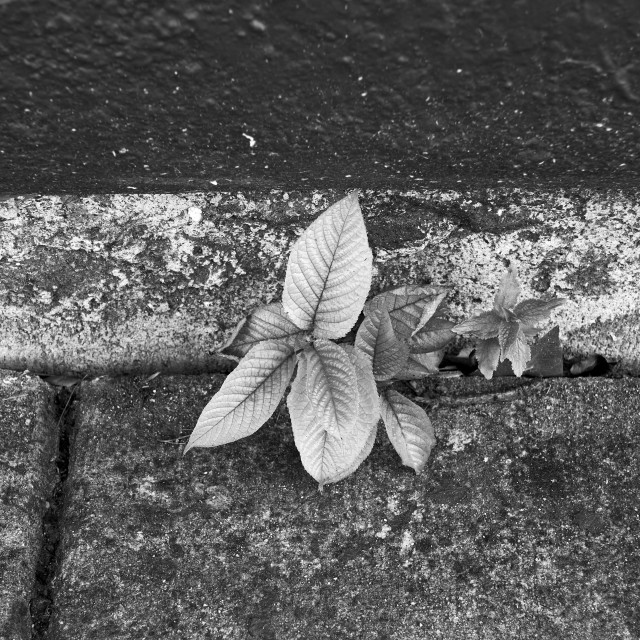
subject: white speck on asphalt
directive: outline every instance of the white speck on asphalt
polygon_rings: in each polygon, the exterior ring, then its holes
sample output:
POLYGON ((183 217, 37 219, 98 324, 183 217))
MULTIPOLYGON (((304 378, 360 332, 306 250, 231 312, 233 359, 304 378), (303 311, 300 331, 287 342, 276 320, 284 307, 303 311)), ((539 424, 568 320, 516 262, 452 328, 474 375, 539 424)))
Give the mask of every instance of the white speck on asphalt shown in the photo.
POLYGON ((245 133, 242 133, 242 136, 248 139, 250 148, 252 148, 257 144, 255 138, 245 133))

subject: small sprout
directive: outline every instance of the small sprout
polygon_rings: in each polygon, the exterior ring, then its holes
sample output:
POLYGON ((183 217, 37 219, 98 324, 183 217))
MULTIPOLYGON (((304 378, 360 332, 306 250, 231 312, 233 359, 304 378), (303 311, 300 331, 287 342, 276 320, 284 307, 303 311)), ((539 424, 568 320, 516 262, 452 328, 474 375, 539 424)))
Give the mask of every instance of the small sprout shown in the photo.
POLYGON ((494 299, 493 309, 479 314, 454 326, 452 330, 457 334, 478 338, 475 353, 479 369, 487 379, 491 379, 500 361, 509 360, 516 376, 521 377, 531 358, 531 351, 526 338, 535 335, 541 331, 540 325, 548 319, 552 310, 566 302, 564 298, 556 298, 546 301, 535 299, 529 299, 516 303, 520 293, 520 286, 515 265, 510 265, 500 284, 494 299))

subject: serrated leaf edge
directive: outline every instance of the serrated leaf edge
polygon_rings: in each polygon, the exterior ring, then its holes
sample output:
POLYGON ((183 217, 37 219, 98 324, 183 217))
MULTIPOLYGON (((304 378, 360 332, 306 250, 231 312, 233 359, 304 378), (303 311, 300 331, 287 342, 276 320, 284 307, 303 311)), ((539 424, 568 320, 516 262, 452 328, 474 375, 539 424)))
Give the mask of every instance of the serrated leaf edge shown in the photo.
MULTIPOLYGON (((295 368, 295 355, 293 349, 276 342, 266 342, 254 347, 251 351, 227 377, 218 391, 207 404, 203 410, 184 450, 183 455, 187 453, 191 448, 200 447, 220 446, 244 438, 256 432, 273 414, 285 392, 295 368), (277 387, 277 397, 273 396, 265 400, 249 416, 249 426, 243 424, 244 412, 241 416, 240 424, 243 428, 240 436, 228 438, 215 444, 196 444, 227 419, 233 420, 235 413, 243 407, 243 413, 247 408, 255 409, 251 402, 257 393, 264 390, 265 386, 273 381, 277 387), (260 376, 250 373, 249 368, 264 366, 260 364, 260 355, 269 351, 278 352, 279 356, 276 364, 270 369, 263 369, 260 376), (229 396, 229 407, 221 406, 223 413, 210 418, 208 414, 212 413, 217 409, 216 402, 221 403, 225 399, 225 395, 229 396), (242 380, 249 380, 251 384, 248 391, 240 385, 242 380), (282 375, 279 380, 272 380, 277 375, 282 375), (241 386, 242 390, 236 390, 235 385, 241 386), (213 421, 211 425, 205 426, 209 420, 213 421), (194 438, 200 429, 203 432, 194 438), (288 370, 281 371, 286 366, 288 370)), ((234 428, 239 429, 237 422, 234 428)))
POLYGON ((403 465, 413 468, 417 475, 424 469, 432 449, 436 442, 433 427, 429 418, 425 411, 415 403, 393 389, 385 389, 380 395, 381 414, 390 440, 394 448, 401 458, 403 465), (420 420, 425 420, 426 432, 420 433, 420 428, 417 424, 404 423, 399 416, 398 406, 402 406, 413 413, 418 415, 420 420), (411 443, 411 446, 419 451, 417 456, 408 449, 410 445, 404 431, 412 428, 417 439, 422 437, 429 441, 426 445, 411 443))

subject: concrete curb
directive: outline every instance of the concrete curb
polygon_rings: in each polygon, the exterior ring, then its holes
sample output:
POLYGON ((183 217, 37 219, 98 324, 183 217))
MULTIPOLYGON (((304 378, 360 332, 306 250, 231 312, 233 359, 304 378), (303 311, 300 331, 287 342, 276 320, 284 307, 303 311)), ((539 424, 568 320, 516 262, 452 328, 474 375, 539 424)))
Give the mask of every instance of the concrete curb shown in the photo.
POLYGON ((30 608, 33 596, 37 561, 43 544, 43 517, 57 477, 55 464, 58 447, 57 425, 52 411, 54 396, 52 388, 39 379, 10 372, 0 372, 0 436, 3 451, 0 455, 0 502, 2 515, 0 519, 0 639, 5 640, 30 640, 32 636, 30 608))
MULTIPOLYGON (((279 299, 290 245, 315 216, 344 194, 335 191, 291 192, 268 190, 260 192, 220 192, 183 194, 17 197, 0 202, 1 289, 0 328, 4 337, 0 350, 0 366, 19 370, 86 375, 164 371, 191 373, 229 370, 229 364, 214 355, 235 324, 255 306, 279 299)), ((640 201, 635 191, 557 190, 496 187, 475 190, 365 191, 361 202, 375 259, 374 293, 382 287, 407 283, 429 283, 452 288, 448 298, 452 319, 460 319, 479 307, 488 308, 506 259, 518 262, 525 297, 567 296, 569 303, 553 314, 569 356, 597 352, 618 363, 619 371, 640 374, 640 201)))
POLYGON ((61 570, 55 582, 55 612, 49 634, 52 640, 165 638, 378 639, 459 638, 604 640, 639 638, 640 515, 636 499, 640 488, 640 387, 637 380, 430 380, 426 396, 439 440, 424 476, 404 468, 381 432, 372 455, 353 476, 320 492, 301 467, 284 413, 253 436, 215 450, 196 450, 184 458, 172 440, 191 428, 205 403, 220 384, 222 376, 159 377, 151 381, 135 378, 83 382, 75 412, 75 433, 63 522, 61 570))

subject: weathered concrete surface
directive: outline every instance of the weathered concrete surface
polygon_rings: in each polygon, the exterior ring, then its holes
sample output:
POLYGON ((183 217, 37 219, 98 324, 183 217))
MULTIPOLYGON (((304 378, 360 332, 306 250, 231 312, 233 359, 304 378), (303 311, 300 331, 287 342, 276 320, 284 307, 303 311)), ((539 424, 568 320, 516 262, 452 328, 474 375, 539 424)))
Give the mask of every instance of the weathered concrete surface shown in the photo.
POLYGON ((301 466, 285 411, 250 438, 212 450, 195 450, 183 458, 173 439, 191 430, 202 407, 223 380, 220 376, 160 377, 146 383, 141 377, 83 382, 75 412, 76 428, 64 521, 61 573, 54 583, 56 612, 50 629, 52 640, 179 638, 311 640, 362 638, 409 640, 429 638, 611 640, 640 638, 640 510, 640 381, 633 379, 528 381, 467 379, 430 381, 424 396, 439 439, 425 474, 418 476, 401 464, 381 428, 372 454, 353 476, 320 492, 301 466))
POLYGON ((177 0, 125 2, 110 0, 0 0, 0 193, 98 193, 136 188, 140 191, 203 190, 214 180, 223 188, 348 188, 416 188, 432 179, 476 186, 483 180, 507 179, 556 180, 559 185, 637 185, 640 134, 640 78, 636 64, 640 15, 638 0, 541 0, 405 1, 281 0, 277 2, 229 0, 177 0))
POLYGON ((32 632, 30 606, 35 580, 36 565, 42 542, 42 519, 47 507, 46 502, 51 493, 57 477, 55 463, 58 447, 57 425, 52 412, 54 398, 52 388, 36 377, 8 372, 0 372, 0 504, 0 640, 30 640, 32 632))
MULTIPOLYGON (((0 366, 41 372, 91 374, 145 371, 203 372, 225 370, 226 365, 214 354, 237 322, 254 307, 280 298, 290 245, 324 208, 344 195, 344 191, 271 192, 223 192, 170 195, 112 195, 85 197, 17 197, 0 202, 0 331, 0 366)), ((518 263, 525 297, 566 297, 570 301, 553 314, 569 356, 597 352, 618 363, 621 371, 640 373, 640 199, 636 191, 548 190, 497 188, 481 190, 364 191, 361 202, 375 259, 374 293, 383 287, 408 283, 428 283, 452 288, 448 300, 452 319, 461 319, 477 308, 489 308, 506 259, 518 263)))

